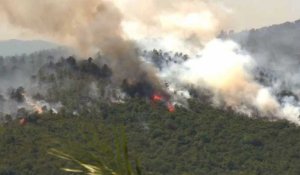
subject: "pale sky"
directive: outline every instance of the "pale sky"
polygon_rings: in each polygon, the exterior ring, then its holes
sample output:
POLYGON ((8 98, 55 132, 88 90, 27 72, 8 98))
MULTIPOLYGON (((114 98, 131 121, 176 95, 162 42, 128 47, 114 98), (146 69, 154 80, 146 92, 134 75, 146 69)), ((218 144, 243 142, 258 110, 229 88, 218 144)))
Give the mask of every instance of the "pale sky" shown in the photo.
MULTIPOLYGON (((254 28, 258 28, 275 24, 279 24, 288 21, 294 21, 300 19, 300 0, 209 0, 212 2, 218 2, 224 4, 231 11, 231 15, 229 17, 229 25, 228 29, 232 29, 237 31, 254 28)), ((2 19, 0 14, 0 40, 9 39, 22 38, 31 39, 37 39, 38 37, 31 34, 25 30, 20 30, 14 29, 6 25, 3 18, 2 19)))
POLYGON ((235 30, 241 30, 253 28, 258 28, 274 24, 278 24, 283 23, 289 21, 294 21, 300 19, 300 0, 211 0, 213 1, 217 1, 222 3, 226 6, 231 9, 233 13, 230 17, 230 27, 235 30))

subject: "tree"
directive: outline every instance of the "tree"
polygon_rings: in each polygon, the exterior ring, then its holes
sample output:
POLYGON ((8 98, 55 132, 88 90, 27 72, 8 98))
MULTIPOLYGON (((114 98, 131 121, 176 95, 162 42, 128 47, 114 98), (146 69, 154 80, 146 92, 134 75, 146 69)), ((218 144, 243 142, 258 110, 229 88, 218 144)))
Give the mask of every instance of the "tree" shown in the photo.
POLYGON ((9 93, 10 98, 16 101, 22 103, 20 102, 24 102, 25 98, 25 89, 22 87, 18 87, 17 89, 13 89, 13 88, 8 90, 8 95, 9 93))

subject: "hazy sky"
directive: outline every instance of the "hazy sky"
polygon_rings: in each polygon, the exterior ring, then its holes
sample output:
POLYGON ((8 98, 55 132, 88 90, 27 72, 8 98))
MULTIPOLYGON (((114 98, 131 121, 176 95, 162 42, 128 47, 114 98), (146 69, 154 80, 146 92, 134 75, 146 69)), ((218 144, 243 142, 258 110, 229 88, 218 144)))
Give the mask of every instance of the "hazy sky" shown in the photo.
POLYGON ((231 28, 236 30, 240 30, 252 28, 257 28, 265 26, 269 26, 269 25, 282 23, 288 21, 294 21, 300 19, 300 0, 216 0, 223 3, 232 10, 232 15, 230 16, 231 24, 231 28))
MULTIPOLYGON (((251 28, 257 28, 274 24, 282 23, 288 21, 294 21, 300 19, 300 0, 209 0, 212 2, 216 2, 223 3, 231 12, 229 19, 230 19, 228 28, 238 31, 251 28)), ((0 14, 0 22, 1 20, 0 29, 0 40, 6 39, 17 38, 24 38, 25 35, 27 39, 34 39, 39 38, 29 33, 29 31, 24 30, 14 29, 5 24, 3 17, 2 18, 0 14)))

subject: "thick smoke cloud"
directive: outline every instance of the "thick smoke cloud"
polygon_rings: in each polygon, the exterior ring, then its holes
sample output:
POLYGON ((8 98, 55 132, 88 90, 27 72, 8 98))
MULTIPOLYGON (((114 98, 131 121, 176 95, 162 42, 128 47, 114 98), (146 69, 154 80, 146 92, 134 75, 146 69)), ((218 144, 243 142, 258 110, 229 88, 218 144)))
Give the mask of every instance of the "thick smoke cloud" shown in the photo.
POLYGON ((10 24, 20 28, 28 29, 36 33, 44 36, 59 43, 71 46, 79 50, 82 55, 92 55, 99 51, 106 57, 108 57, 111 65, 114 68, 116 75, 133 79, 139 79, 144 76, 145 71, 141 69, 142 65, 137 56, 136 51, 136 46, 130 40, 124 39, 121 25, 122 19, 122 15, 116 6, 111 1, 97 0, 66 0, 62 1, 58 0, 47 0, 43 1, 33 0, 26 0, 22 1, 18 0, 1 0, 0 3, 1 14, 5 15, 10 24))
MULTIPOLYGON (((38 34, 73 47, 79 50, 82 55, 90 55, 99 51, 106 57, 113 69, 115 78, 119 79, 126 78, 137 80, 146 79, 158 84, 154 71, 141 60, 137 54, 136 48, 149 49, 154 48, 188 53, 190 58, 180 64, 165 64, 160 71, 156 70, 156 75, 164 81, 168 81, 173 88, 179 90, 192 84, 199 91, 207 88, 212 94, 213 105, 231 108, 237 112, 253 116, 273 117, 277 119, 285 119, 300 124, 299 116, 300 110, 298 102, 289 96, 279 99, 275 96, 276 84, 265 85, 255 79, 256 60, 244 51, 234 42, 214 39, 221 29, 227 27, 227 15, 231 11, 219 3, 214 3, 210 1, 192 0, 188 1, 184 0, 148 0, 144 1, 132 0, 51 0, 40 1, 36 0, 0 0, 0 13, 5 16, 11 25, 29 30, 38 34)), ((190 97, 187 93, 184 97, 190 97)))
POLYGON ((249 116, 258 116, 271 117, 288 120, 295 123, 300 124, 300 106, 290 97, 281 102, 280 103, 275 95, 275 89, 274 85, 266 86, 257 81, 254 76, 253 72, 257 66, 255 60, 238 46, 235 42, 229 40, 225 41, 219 39, 215 39, 205 45, 204 49, 200 50, 197 54, 191 56, 191 58, 179 65, 177 64, 172 64, 165 67, 161 73, 162 78, 172 83, 175 89, 179 89, 188 85, 193 85, 197 90, 205 89, 209 89, 212 94, 212 100, 214 105, 221 107, 230 108, 239 113, 245 114, 249 116))
MULTIPOLYGON (((11 25, 24 29, 29 30, 59 43, 63 43, 79 50, 82 55, 90 55, 100 51, 104 56, 108 58, 110 65, 114 70, 114 77, 119 82, 124 78, 136 80, 147 79, 157 86, 159 83, 155 77, 153 71, 149 66, 145 66, 139 59, 136 52, 137 47, 132 40, 140 40, 139 36, 146 39, 144 46, 149 44, 147 37, 164 39, 166 45, 173 50, 174 48, 181 49, 175 44, 179 40, 184 40, 190 47, 194 47, 200 44, 202 40, 206 41, 212 38, 220 29, 224 20, 220 20, 224 15, 221 7, 205 1, 197 1, 193 0, 188 2, 180 0, 172 1, 168 0, 163 2, 156 0, 138 1, 134 0, 115 0, 111 1, 105 0, 66 0, 62 1, 58 0, 47 0, 43 1, 33 0, 0 0, 0 4, 1 14, 5 16, 11 25)), ((156 45, 163 42, 152 43, 156 45)))
POLYGON ((219 4, 201 0, 191 0, 187 1, 181 0, 166 0, 162 1, 156 0, 148 0, 144 1, 132 0, 117 0, 115 4, 120 8, 124 15, 124 20, 122 24, 124 31, 129 38, 140 41, 138 43, 146 49, 151 49, 159 47, 165 50, 186 51, 197 48, 202 44, 214 38, 227 23, 227 8, 219 4), (180 45, 183 40, 185 45, 185 46, 180 45))
POLYGON ((189 1, 177 0, 173 1, 169 0, 164 1, 152 0, 141 1, 133 0, 115 0, 111 1, 105 0, 63 0, 65 1, 53 0, 40 1, 34 0, 26 0, 22 1, 16 0, 1 0, 0 8, 3 14, 8 20, 10 24, 24 29, 28 29, 38 34, 41 34, 50 39, 67 44, 80 49, 81 53, 90 54, 100 50, 106 55, 116 58, 125 58, 127 59, 119 64, 127 64, 132 57, 136 57, 134 51, 135 47, 130 41, 130 39, 137 40, 151 38, 164 38, 172 46, 172 42, 179 39, 199 44, 201 40, 207 41, 213 38, 226 23, 226 7, 206 1, 199 1, 193 0, 189 1))

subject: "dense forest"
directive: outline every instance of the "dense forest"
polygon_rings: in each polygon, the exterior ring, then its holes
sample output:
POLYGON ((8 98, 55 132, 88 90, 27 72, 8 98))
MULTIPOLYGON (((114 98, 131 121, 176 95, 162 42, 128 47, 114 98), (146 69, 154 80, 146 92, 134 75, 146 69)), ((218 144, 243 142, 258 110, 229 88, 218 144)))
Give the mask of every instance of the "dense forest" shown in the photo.
MULTIPOLYGON (((20 125, 18 120, 1 126, 1 147, 0 174, 67 174, 60 169, 67 167, 81 169, 78 165, 68 161, 60 159, 49 154, 50 149, 56 149, 76 157, 82 161, 96 166, 102 163, 111 168, 118 170, 118 159, 116 155, 117 149, 116 143, 121 132, 121 128, 125 128, 128 139, 129 158, 132 162, 133 169, 138 159, 143 174, 299 174, 300 151, 299 128, 284 121, 272 122, 235 115, 231 112, 219 110, 195 101, 190 101, 190 109, 178 108, 175 113, 168 113, 163 106, 158 105, 153 108, 146 100, 133 99, 124 104, 107 105, 100 102, 90 107, 90 112, 74 116, 64 112, 54 115, 50 113, 34 116, 38 117, 24 126, 20 125)), ((122 170, 120 174, 125 174, 122 170)))
MULTIPOLYGON (((192 96, 184 105, 176 104, 172 107, 167 100, 157 100, 152 97, 153 87, 145 82, 134 82, 124 79, 121 84, 114 83, 112 79, 114 72, 100 54, 92 58, 78 58, 68 55, 64 50, 52 50, 27 55, 7 57, 0 57, 0 175, 65 174, 133 174, 166 175, 235 174, 239 175, 266 174, 300 174, 300 128, 296 125, 283 120, 272 121, 264 118, 249 117, 234 113, 231 109, 214 108, 206 95, 193 94, 193 88, 189 89, 192 96)), ((170 54, 155 50, 150 52, 142 52, 159 68, 163 60, 177 62, 188 59, 188 56, 181 53, 170 54)), ((253 30, 247 38, 241 45, 249 51, 258 52, 255 48, 256 44, 251 44, 260 34, 253 30)), ((269 34, 278 27, 258 31, 269 34)), ((261 72, 260 80, 265 81, 266 74, 261 72)), ((237 39, 246 33, 234 34, 237 39)), ((291 24, 284 24, 292 28, 291 24)))

